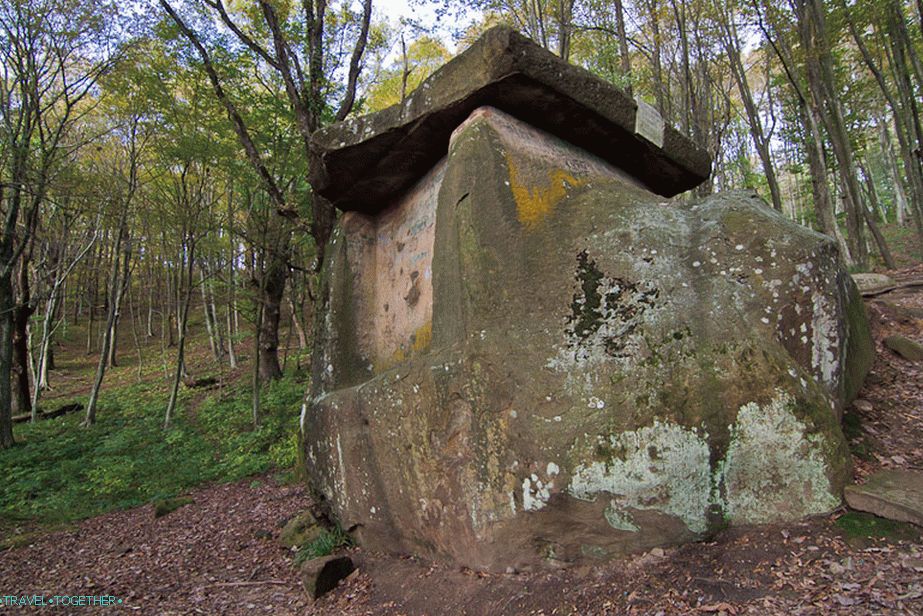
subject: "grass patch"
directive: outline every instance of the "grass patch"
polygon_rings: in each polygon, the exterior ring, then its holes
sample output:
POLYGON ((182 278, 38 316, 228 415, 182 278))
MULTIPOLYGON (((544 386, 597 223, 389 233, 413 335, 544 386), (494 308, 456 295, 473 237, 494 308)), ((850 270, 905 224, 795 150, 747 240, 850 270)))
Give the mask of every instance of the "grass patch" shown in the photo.
POLYGON ((352 538, 338 526, 331 530, 323 530, 318 537, 300 548, 297 553, 294 560, 294 565, 298 566, 306 561, 329 555, 341 547, 346 547, 353 544, 352 538))
POLYGON ((235 480, 274 469, 289 470, 295 459, 295 434, 305 384, 292 375, 263 387, 261 424, 254 430, 250 413, 251 391, 243 386, 210 393, 198 405, 194 413, 187 412, 195 392, 184 390, 172 428, 164 430, 162 425, 167 396, 163 384, 142 383, 106 390, 100 400, 96 426, 81 428, 82 413, 15 427, 18 446, 0 452, 0 465, 7 479, 0 483, 0 517, 9 520, 34 520, 46 523, 70 521, 174 497, 203 482, 235 480))

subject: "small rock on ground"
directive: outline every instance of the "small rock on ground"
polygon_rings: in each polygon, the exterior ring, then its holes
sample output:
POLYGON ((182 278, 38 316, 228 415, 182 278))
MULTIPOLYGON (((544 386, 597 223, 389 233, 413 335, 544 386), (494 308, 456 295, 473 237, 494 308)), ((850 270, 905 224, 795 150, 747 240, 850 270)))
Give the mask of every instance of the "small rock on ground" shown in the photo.
POLYGON ((923 360, 923 346, 908 338, 898 335, 892 335, 884 339, 884 344, 890 349, 904 358, 911 361, 919 361, 923 360))
POLYGON ((301 568, 302 581, 305 590, 311 598, 316 599, 333 589, 342 580, 355 570, 352 560, 348 556, 340 555, 330 555, 305 562, 301 568))
POLYGON ((890 277, 884 274, 868 273, 851 274, 861 293, 871 292, 872 293, 895 286, 895 281, 890 277))

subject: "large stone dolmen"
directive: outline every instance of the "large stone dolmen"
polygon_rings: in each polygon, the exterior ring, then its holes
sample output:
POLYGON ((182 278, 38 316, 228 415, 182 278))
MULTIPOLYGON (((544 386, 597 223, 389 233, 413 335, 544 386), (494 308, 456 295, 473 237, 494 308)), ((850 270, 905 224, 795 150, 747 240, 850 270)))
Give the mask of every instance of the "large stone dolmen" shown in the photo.
POLYGON ((839 507, 851 464, 839 422, 845 405, 855 397, 871 361, 871 342, 862 302, 830 239, 785 219, 752 193, 732 192, 695 200, 669 200, 708 179, 710 158, 659 118, 654 110, 580 68, 568 64, 507 28, 495 28, 425 81, 403 104, 323 129, 314 135, 310 178, 316 193, 344 211, 332 236, 322 280, 325 297, 312 386, 301 417, 305 461, 313 483, 333 515, 371 549, 415 554, 486 570, 525 569, 590 561, 702 538, 725 527, 796 519, 839 507))

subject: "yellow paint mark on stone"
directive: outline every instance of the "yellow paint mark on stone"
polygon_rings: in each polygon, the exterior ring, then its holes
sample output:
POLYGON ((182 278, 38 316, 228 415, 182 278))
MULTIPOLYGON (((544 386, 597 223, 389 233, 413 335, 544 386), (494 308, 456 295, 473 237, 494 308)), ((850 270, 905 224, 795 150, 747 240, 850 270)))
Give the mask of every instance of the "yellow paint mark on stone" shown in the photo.
POLYGON ((511 189, 517 208, 517 213, 519 221, 528 228, 532 228, 544 220, 553 209, 567 194, 568 186, 572 188, 581 186, 586 181, 577 179, 570 173, 562 169, 554 169, 548 172, 548 182, 546 186, 529 186, 525 180, 520 177, 519 167, 508 152, 506 158, 509 174, 511 189))
POLYGON ((416 353, 426 350, 430 346, 432 339, 432 322, 430 321, 418 328, 411 337, 409 345, 403 345, 392 353, 387 359, 374 362, 373 370, 377 374, 389 369, 410 358, 416 353))
POLYGON ((428 321, 416 330, 413 336, 412 350, 416 352, 424 350, 429 347, 432 339, 432 322, 428 321))

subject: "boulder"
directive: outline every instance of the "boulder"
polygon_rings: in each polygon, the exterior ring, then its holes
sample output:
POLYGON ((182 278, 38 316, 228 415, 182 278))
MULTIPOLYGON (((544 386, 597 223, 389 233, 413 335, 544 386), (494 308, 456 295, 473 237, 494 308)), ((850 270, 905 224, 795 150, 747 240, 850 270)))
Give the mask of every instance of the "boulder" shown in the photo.
MULTIPOLYGON (((661 165, 667 189, 660 189, 656 166, 642 177, 566 139, 569 125, 558 126, 553 134, 495 107, 481 106, 455 127, 443 157, 406 190, 344 213, 333 234, 322 278, 321 333, 315 347, 313 388, 301 416, 305 463, 316 488, 338 520, 370 548, 449 560, 474 568, 501 571, 591 561, 701 538, 729 526, 789 520, 837 508, 850 469, 848 452, 839 422, 844 406, 854 399, 872 359, 871 339, 858 290, 838 257, 835 241, 788 221, 751 193, 735 192, 693 201, 667 201, 675 168, 661 165)), ((656 147, 641 131, 609 144, 612 151, 656 147)), ((650 160, 677 160, 666 147, 650 160)), ((416 136, 405 127, 407 149, 416 136)), ((341 189, 320 195, 335 200, 341 189)), ((359 139, 343 147, 362 148, 359 139)))
POLYGON ((279 539, 282 544, 288 547, 302 547, 312 542, 323 534, 324 529, 316 520, 310 512, 304 512, 295 516, 288 521, 281 530, 279 539))
POLYGON ((923 526, 923 473, 904 470, 883 470, 873 474, 863 485, 851 485, 846 488, 845 494, 848 505, 854 509, 874 514, 884 518, 923 526))
POLYGON ((923 360, 923 345, 903 336, 897 335, 893 335, 886 337, 883 341, 885 346, 907 360, 912 361, 919 361, 923 360))

